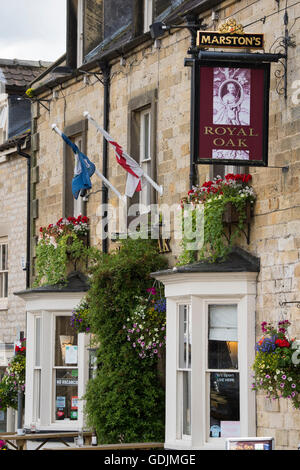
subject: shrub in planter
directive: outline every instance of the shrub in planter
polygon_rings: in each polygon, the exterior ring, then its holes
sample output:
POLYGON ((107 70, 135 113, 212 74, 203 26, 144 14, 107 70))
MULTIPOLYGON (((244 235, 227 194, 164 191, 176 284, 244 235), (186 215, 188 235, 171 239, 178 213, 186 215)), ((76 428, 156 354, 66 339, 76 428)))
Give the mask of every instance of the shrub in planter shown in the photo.
POLYGON ((217 259, 224 259, 231 249, 234 243, 244 230, 246 222, 250 220, 252 208, 256 198, 254 191, 249 182, 253 179, 250 174, 228 174, 223 178, 217 177, 211 181, 205 182, 202 186, 193 188, 181 202, 181 206, 184 214, 186 209, 190 209, 192 214, 191 230, 183 230, 183 250, 181 255, 179 264, 185 264, 200 259, 207 259, 214 263, 217 259), (201 217, 199 220, 199 214, 202 210, 203 216, 202 226, 203 230, 202 246, 199 247, 198 253, 187 248, 188 244, 193 240, 193 233, 197 228, 197 223, 201 231, 201 217), (228 223, 231 227, 228 231, 228 223))

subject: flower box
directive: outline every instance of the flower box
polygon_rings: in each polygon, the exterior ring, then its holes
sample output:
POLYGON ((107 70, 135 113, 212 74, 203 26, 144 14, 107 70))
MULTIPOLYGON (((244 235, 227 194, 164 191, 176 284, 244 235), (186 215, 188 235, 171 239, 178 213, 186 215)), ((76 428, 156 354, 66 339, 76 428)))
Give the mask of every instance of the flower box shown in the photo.
MULTIPOLYGON (((235 206, 234 207, 233 203, 229 202, 226 206, 223 215, 223 222, 227 224, 236 223, 239 221, 239 213, 235 206)), ((247 200, 245 208, 246 217, 244 221, 245 223, 249 223, 251 219, 252 215, 252 209, 251 202, 247 200)))

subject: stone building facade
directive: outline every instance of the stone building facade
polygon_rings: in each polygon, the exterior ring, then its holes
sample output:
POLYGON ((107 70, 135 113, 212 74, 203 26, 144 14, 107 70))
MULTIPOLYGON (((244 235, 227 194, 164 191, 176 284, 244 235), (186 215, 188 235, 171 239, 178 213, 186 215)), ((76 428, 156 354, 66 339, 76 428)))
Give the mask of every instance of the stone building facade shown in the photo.
MULTIPOLYGON (((0 301, 0 378, 14 352, 14 343, 22 332, 26 330, 26 318, 23 301, 14 295, 16 291, 26 287, 27 282, 26 269, 27 255, 26 251, 27 241, 27 204, 28 164, 26 159, 19 152, 27 153, 30 160, 30 145, 31 109, 30 102, 25 96, 25 92, 30 82, 49 66, 50 62, 44 62, 0 59, 0 111, 1 115, 0 134, 0 186, 1 208, 0 237, 1 254, 0 301)), ((6 426, 0 418, 0 427, 6 426)))
MULTIPOLYGON (((109 112, 108 131, 133 157, 138 158, 136 142, 141 139, 140 130, 144 111, 149 110, 151 118, 150 144, 151 154, 151 171, 154 178, 165 189, 162 197, 150 189, 148 202, 172 205, 178 205, 189 189, 190 157, 190 98, 191 70, 183 64, 192 39, 187 29, 173 29, 154 42, 146 26, 144 33, 138 17, 137 2, 131 2, 126 11, 121 10, 112 31, 107 31, 102 19, 102 28, 91 29, 100 37, 89 38, 93 47, 84 49, 84 55, 78 60, 74 59, 74 26, 68 30, 73 39, 69 44, 66 56, 62 58, 45 75, 31 83, 36 99, 33 98, 32 153, 35 178, 33 186, 33 246, 38 237, 39 227, 53 223, 61 217, 74 214, 68 183, 68 151, 62 141, 51 129, 53 122, 71 138, 81 140, 82 149, 101 172, 103 167, 103 151, 102 136, 82 115, 87 110, 101 126, 105 118, 105 89, 108 69, 109 77, 109 112), (41 106, 41 99, 48 100, 48 110, 41 106)), ((250 244, 240 238, 239 245, 252 255, 260 259, 260 269, 256 281, 255 307, 256 337, 260 335, 261 321, 276 321, 281 318, 288 318, 292 323, 294 336, 300 336, 300 321, 299 310, 295 302, 299 300, 300 274, 300 244, 299 173, 300 169, 299 38, 300 28, 298 4, 269 1, 178 1, 153 2, 153 21, 162 20, 169 24, 184 24, 186 14, 192 13, 203 20, 209 30, 216 30, 221 23, 232 17, 242 24, 246 32, 256 32, 265 34, 265 52, 269 51, 274 42, 288 30, 291 41, 288 48, 287 75, 287 97, 277 92, 281 88, 275 73, 279 66, 278 62, 271 65, 269 131, 269 168, 250 168, 257 200, 251 225, 250 244), (288 171, 281 170, 288 165, 288 171)), ((259 392, 256 397, 256 428, 257 436, 274 436, 277 449, 296 449, 300 441, 300 415, 283 398, 270 403, 259 392)), ((91 225, 91 243, 102 249, 100 207, 102 200, 102 182, 93 175, 93 188, 83 200, 80 210, 89 217, 91 225)), ((124 195, 126 175, 116 161, 112 148, 108 146, 108 180, 124 195)), ((197 176, 200 183, 210 178, 212 169, 209 165, 197 165, 197 176)), ((176 264, 180 247, 171 234, 172 252, 168 255, 172 266, 176 264)), ((109 190, 108 201, 113 207, 118 207, 118 198, 109 190)), ((77 2, 69 2, 70 12, 77 2)), ((96 7, 101 11, 101 0, 96 7)), ((114 245, 108 240, 108 249, 114 245)), ((32 278, 34 278, 34 268, 32 263, 32 278)), ((80 8, 74 12, 79 16, 80 8)))

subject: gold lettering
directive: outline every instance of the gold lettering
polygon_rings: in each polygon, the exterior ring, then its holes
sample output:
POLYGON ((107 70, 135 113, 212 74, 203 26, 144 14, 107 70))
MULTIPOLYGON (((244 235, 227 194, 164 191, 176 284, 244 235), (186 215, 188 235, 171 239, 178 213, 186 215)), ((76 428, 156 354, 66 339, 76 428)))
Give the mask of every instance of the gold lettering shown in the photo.
POLYGON ((229 37, 226 37, 226 43, 227 45, 231 45, 231 37, 227 36, 229 37))
POLYGON ((205 44, 206 43, 210 43, 210 35, 201 35, 201 43, 205 44))
POLYGON ((235 147, 235 144, 233 140, 231 139, 229 139, 225 146, 227 147, 230 146, 235 147))
POLYGON ((231 136, 235 134, 233 133, 237 130, 236 129, 235 127, 231 129, 232 128, 228 127, 226 128, 231 136))
POLYGON ((255 38, 251 37, 247 37, 245 38, 246 44, 247 45, 252 46, 253 44, 253 39, 255 38))
POLYGON ((255 40, 255 45, 258 46, 262 46, 262 42, 260 37, 256 37, 255 40))
POLYGON ((226 128, 222 127, 217 127, 215 130, 215 134, 219 135, 223 135, 226 134, 226 128))
POLYGON ((205 127, 205 134, 209 134, 213 135, 214 133, 212 129, 212 127, 206 126, 205 127))
POLYGON ((245 139, 239 139, 238 142, 238 147, 246 147, 246 148, 248 147, 246 143, 245 142, 244 143, 245 139))
POLYGON ((214 36, 211 41, 211 44, 213 44, 217 43, 218 45, 218 39, 220 39, 216 36, 214 36))
POLYGON ((215 140, 214 138, 213 144, 217 146, 224 146, 225 144, 225 140, 221 138, 216 138, 215 140))
POLYGON ((224 36, 220 36, 219 41, 220 39, 220 44, 225 44, 225 37, 224 36))
POLYGON ((243 136, 247 136, 247 134, 243 128, 241 128, 236 135, 238 136, 243 135, 243 136))
POLYGON ((254 130, 255 129, 251 128, 249 130, 249 136, 258 136, 258 134, 253 134, 254 130))
POLYGON ((239 45, 245 45, 245 39, 242 35, 242 37, 239 37, 238 40, 239 45))

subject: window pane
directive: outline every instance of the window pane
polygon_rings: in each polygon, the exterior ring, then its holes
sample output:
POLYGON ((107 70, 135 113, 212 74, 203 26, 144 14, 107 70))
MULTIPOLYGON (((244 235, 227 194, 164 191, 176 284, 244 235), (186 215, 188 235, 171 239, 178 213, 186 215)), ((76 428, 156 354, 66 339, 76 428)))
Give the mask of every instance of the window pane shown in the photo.
POLYGON ((38 367, 42 364, 40 362, 41 344, 41 317, 36 317, 35 320, 35 366, 38 367))
POLYGON ((34 414, 34 418, 37 420, 41 419, 40 418, 40 409, 41 409, 40 405, 40 401, 41 395, 40 397, 41 387, 41 370, 38 369, 34 371, 34 400, 33 400, 35 407, 34 414))
POLYGON ((71 316, 57 316, 56 319, 55 346, 55 366, 73 365, 77 365, 77 335, 74 330, 71 326, 70 321, 71 316))
POLYGON ((180 305, 179 308, 179 368, 191 368, 191 333, 192 332, 191 325, 191 321, 190 310, 188 305, 180 305))
POLYGON ((8 272, 5 272, 4 275, 4 297, 8 297, 8 272))
POLYGON ((210 373, 210 437, 231 437, 236 437, 240 435, 240 415, 239 410, 240 406, 239 401, 239 373, 210 373))
POLYGON ((56 420, 60 420, 69 419, 76 420, 77 418, 78 409, 77 405, 78 399, 78 369, 60 369, 56 371, 56 397, 55 395, 56 402, 56 420))
POLYGON ((191 433, 191 373, 192 372, 188 371, 187 372, 183 372, 183 394, 182 392, 183 400, 183 410, 182 408, 183 414, 183 420, 182 433, 185 435, 190 435, 191 433))
POLYGON ((150 135, 150 115, 151 114, 148 113, 144 114, 144 146, 143 159, 149 159, 150 157, 149 141, 150 135))
POLYGON ((237 305, 209 305, 209 318, 208 341, 208 369, 234 369, 238 368, 238 359, 237 314, 237 305))

